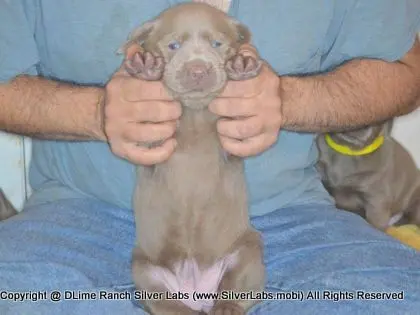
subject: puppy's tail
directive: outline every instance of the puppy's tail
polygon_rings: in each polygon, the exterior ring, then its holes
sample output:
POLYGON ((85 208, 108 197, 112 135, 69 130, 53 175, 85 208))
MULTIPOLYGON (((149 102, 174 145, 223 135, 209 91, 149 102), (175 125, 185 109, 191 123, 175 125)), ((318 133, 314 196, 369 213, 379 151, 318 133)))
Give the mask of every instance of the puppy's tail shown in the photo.
POLYGON ((7 219, 17 214, 18 212, 8 200, 2 190, 1 188, 0 191, 0 221, 6 220, 7 219))

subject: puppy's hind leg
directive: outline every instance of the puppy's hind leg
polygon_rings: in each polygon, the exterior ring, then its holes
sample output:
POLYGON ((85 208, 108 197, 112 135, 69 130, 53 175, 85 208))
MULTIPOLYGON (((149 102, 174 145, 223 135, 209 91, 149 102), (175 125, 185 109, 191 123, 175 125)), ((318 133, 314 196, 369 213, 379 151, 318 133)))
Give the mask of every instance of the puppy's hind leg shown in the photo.
POLYGON ((389 226, 391 220, 392 214, 391 207, 388 202, 382 200, 378 198, 372 198, 371 200, 367 200, 365 207, 366 211, 366 220, 374 227, 382 231, 386 231, 389 226))
MULTIPOLYGON (((237 254, 236 265, 228 271, 224 275, 219 286, 219 292, 228 291, 239 293, 262 292, 265 282, 265 269, 263 261, 261 238, 257 231, 250 229, 238 240, 233 249, 237 254)), ((210 312, 211 315, 243 315, 258 301, 251 299, 239 300, 235 299, 229 300, 218 300, 210 312)))

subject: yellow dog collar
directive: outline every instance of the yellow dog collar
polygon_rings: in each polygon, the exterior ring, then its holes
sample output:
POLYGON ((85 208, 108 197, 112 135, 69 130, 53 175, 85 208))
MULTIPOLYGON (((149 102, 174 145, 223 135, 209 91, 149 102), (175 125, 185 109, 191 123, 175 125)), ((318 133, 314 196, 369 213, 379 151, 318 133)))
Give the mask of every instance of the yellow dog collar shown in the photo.
POLYGON ((331 137, 330 135, 326 134, 325 137, 326 143, 334 150, 342 154, 350 156, 361 156, 370 154, 374 152, 382 146, 384 142, 384 136, 379 136, 369 145, 362 149, 358 150, 351 149, 350 147, 336 143, 331 137))

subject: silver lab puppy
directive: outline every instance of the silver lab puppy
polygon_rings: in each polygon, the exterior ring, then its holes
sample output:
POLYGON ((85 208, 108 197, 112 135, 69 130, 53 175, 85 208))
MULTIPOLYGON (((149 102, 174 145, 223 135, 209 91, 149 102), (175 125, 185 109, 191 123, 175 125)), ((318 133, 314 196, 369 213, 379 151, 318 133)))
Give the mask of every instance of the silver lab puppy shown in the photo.
POLYGON ((7 219, 17 214, 17 211, 16 210, 6 197, 2 189, 0 189, 0 221, 6 220, 7 219))
POLYGON ((320 157, 317 167, 322 177, 323 184, 335 200, 337 208, 357 213, 363 217, 375 227, 381 230, 387 229, 390 225, 408 223, 420 224, 420 172, 416 167, 415 162, 407 151, 396 141, 390 135, 392 127, 392 120, 388 122, 352 131, 339 133, 331 133, 329 139, 324 135, 320 135, 317 140, 320 157), (345 154, 337 151, 337 145, 349 153, 345 154), (332 144, 328 145, 327 140, 332 144))
POLYGON ((260 71, 262 62, 253 58, 237 56, 239 45, 250 41, 250 34, 247 28, 220 11, 206 4, 190 3, 176 6, 165 11, 155 19, 141 26, 133 32, 122 51, 132 43, 140 44, 145 52, 125 61, 127 71, 132 75, 145 80, 162 80, 167 89, 183 105, 183 111, 176 134, 178 145, 175 152, 167 162, 150 167, 138 167, 139 179, 133 201, 137 235, 132 264, 134 281, 138 290, 176 293, 180 291, 190 293, 189 297, 183 296, 184 300, 142 300, 151 314, 243 314, 257 301, 236 299, 194 302, 191 296, 193 290, 246 292, 262 290, 264 283, 264 269, 260 234, 249 224, 246 188, 242 159, 224 153, 220 144, 216 127, 217 117, 208 111, 207 106, 223 89, 228 80, 245 80, 256 76, 260 71))

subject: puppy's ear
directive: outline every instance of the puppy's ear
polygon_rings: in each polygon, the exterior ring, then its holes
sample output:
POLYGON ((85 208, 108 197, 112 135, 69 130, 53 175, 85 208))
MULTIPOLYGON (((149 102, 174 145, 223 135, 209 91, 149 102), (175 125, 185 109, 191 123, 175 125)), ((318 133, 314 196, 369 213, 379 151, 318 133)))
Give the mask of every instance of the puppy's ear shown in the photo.
POLYGON ((140 45, 140 47, 149 36, 154 29, 157 23, 156 19, 155 21, 150 21, 146 22, 132 31, 129 36, 127 41, 118 49, 117 54, 125 54, 128 47, 129 47, 134 44, 140 45))
POLYGON ((248 28, 243 24, 237 20, 233 19, 232 18, 232 23, 236 31, 239 45, 240 44, 246 44, 251 42, 251 34, 248 28))

